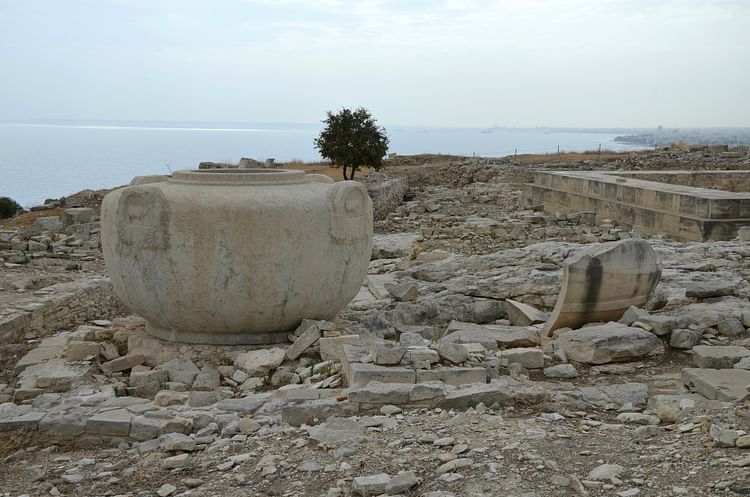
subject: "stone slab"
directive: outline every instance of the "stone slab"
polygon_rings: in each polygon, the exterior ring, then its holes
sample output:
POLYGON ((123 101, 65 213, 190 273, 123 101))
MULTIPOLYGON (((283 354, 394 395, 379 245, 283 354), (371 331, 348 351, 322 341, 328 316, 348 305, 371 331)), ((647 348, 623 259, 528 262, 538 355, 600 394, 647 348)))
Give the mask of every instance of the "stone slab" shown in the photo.
POLYGON ((727 401, 740 401, 748 398, 748 385, 750 385, 750 371, 738 369, 715 369, 687 368, 682 370, 682 380, 684 384, 693 388, 705 397, 712 400, 727 401))

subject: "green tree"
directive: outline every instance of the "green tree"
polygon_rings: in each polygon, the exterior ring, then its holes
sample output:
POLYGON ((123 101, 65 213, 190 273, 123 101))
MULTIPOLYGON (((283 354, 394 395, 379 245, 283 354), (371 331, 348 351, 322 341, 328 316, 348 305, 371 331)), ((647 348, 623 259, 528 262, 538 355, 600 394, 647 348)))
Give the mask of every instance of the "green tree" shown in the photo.
POLYGON ((0 197, 0 219, 4 219, 9 218, 14 216, 18 213, 23 212, 23 208, 15 201, 8 197, 0 197))
POLYGON ((342 167, 344 179, 353 180, 356 170, 362 167, 369 167, 377 170, 383 166, 383 159, 388 149, 389 140, 385 129, 379 126, 366 109, 360 107, 354 110, 345 108, 337 113, 327 112, 327 118, 322 121, 325 125, 318 138, 315 139, 315 146, 323 157, 330 160, 334 167, 342 167), (351 172, 348 176, 347 170, 351 172))

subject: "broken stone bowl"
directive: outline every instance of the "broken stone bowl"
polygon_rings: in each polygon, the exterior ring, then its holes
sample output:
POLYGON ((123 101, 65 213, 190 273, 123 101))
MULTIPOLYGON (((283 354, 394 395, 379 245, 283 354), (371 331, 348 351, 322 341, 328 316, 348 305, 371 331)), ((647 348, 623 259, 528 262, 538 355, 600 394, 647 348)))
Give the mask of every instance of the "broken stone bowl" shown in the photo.
POLYGON ((117 294, 128 307, 148 320, 147 333, 170 341, 216 344, 265 344, 286 341, 286 331, 294 329, 303 318, 330 320, 358 293, 367 271, 371 249, 372 227, 372 203, 363 185, 352 181, 335 182, 319 175, 306 175, 301 171, 270 169, 214 169, 176 172, 168 179, 125 187, 109 193, 103 200, 101 216, 104 259, 117 294))

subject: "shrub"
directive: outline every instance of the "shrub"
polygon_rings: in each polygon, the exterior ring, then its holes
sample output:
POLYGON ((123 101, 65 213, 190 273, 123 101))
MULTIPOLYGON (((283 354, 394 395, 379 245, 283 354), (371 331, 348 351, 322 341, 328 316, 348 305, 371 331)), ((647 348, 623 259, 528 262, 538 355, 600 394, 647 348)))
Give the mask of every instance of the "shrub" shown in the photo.
POLYGON ((0 197, 0 219, 10 218, 14 216, 18 213, 25 211, 17 202, 12 199, 8 197, 0 197))

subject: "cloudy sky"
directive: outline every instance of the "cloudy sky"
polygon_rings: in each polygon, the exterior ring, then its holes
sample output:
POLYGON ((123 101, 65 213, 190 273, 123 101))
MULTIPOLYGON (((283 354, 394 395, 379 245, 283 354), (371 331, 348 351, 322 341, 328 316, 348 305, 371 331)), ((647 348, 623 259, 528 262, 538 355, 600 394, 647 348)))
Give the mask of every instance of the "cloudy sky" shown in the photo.
POLYGON ((381 123, 462 126, 584 126, 588 127, 719 126, 750 126, 750 0, 95 0, 0 0, 1 120, 54 119, 172 120, 263 122, 318 122, 327 110, 348 106, 366 106, 381 123))

